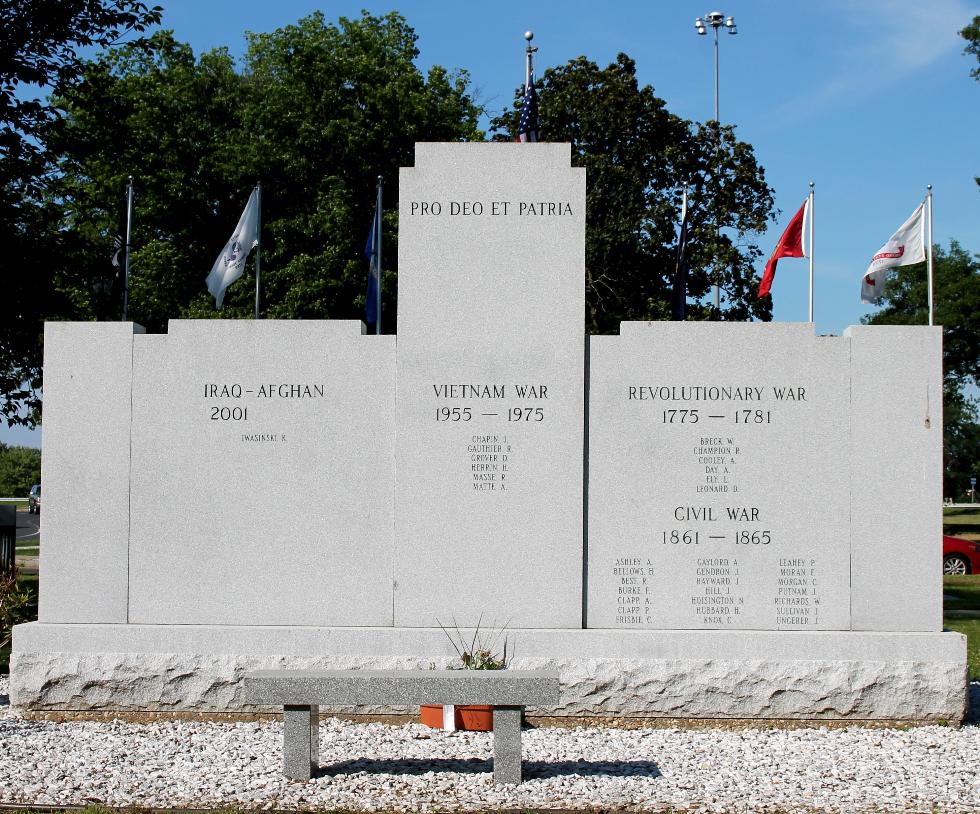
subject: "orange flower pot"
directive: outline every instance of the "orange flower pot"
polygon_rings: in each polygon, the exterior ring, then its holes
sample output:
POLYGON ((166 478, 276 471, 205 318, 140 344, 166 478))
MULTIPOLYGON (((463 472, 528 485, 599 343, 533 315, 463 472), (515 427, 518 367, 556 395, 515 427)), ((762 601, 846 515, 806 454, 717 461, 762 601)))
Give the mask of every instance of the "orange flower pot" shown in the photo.
MULTIPOLYGON (((457 730, 470 731, 493 731, 493 705, 462 705, 455 707, 455 725, 457 730)), ((422 724, 434 728, 443 728, 443 707, 439 705, 420 705, 420 720, 422 724)))

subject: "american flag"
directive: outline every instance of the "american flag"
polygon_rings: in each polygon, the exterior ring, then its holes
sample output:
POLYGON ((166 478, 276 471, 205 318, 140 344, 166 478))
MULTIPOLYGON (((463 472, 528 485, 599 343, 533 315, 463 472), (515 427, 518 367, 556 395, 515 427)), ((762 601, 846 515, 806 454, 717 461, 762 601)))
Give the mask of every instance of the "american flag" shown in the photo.
POLYGON ((529 76, 524 95, 517 138, 517 142, 538 142, 539 136, 538 105, 536 91, 534 85, 534 75, 532 70, 529 76))

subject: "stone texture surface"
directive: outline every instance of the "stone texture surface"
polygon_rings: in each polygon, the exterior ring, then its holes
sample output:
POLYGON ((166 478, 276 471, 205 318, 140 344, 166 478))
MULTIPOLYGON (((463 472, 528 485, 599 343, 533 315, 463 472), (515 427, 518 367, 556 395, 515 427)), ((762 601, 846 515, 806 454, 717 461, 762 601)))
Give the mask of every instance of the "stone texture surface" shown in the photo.
POLYGON ((44 543, 40 553, 40 576, 39 619, 49 622, 126 622, 128 618, 128 560, 131 399, 134 334, 144 330, 133 323, 57 322, 45 324, 43 389, 45 402, 42 471, 44 506, 41 521, 44 543))
POLYGON ((623 726, 537 725, 522 732, 525 782, 519 785, 492 785, 492 732, 443 732, 410 721, 396 726, 320 718, 320 772, 308 783, 297 783, 282 777, 282 725, 279 715, 263 721, 216 722, 163 719, 149 721, 28 721, 3 706, 7 676, 0 676, 0 801, 13 808, 56 809, 97 805, 119 811, 371 811, 375 812, 604 811, 769 814, 871 814, 896 813, 977 814, 980 786, 976 763, 980 748, 980 727, 845 725, 816 721, 774 725, 714 722, 689 727, 673 720, 634 720, 623 726))
MULTIPOLYGON (((28 623, 14 627, 13 652, 102 653, 183 653, 246 654, 266 657, 331 655, 335 658, 359 657, 362 667, 369 667, 373 658, 403 660, 403 667, 412 668, 423 659, 440 667, 457 658, 451 641, 439 628, 242 626, 61 624, 28 623)), ((509 654, 519 657, 550 658, 679 659, 727 659, 764 657, 778 662, 802 659, 840 660, 957 662, 966 665, 966 638, 955 632, 934 633, 799 631, 711 631, 559 630, 508 631, 509 654)), ((473 636, 473 629, 461 628, 464 639, 473 636)), ((378 666, 385 669, 400 666, 389 662, 378 666)), ((347 669, 348 663, 341 663, 331 669, 347 669)))
POLYGON ((415 670, 276 671, 257 671, 248 673, 244 678, 243 701, 257 705, 317 703, 322 705, 411 706, 422 704, 456 705, 467 704, 532 705, 538 707, 554 707, 559 705, 559 682, 557 671, 532 671, 511 669, 494 671, 450 670, 415 670))
POLYGON ((129 555, 129 621, 144 624, 391 625, 394 465, 395 337, 363 335, 356 321, 171 320, 168 334, 140 337, 134 348, 131 529, 129 555))
POLYGON ((472 626, 479 619, 516 628, 581 626, 584 367, 583 363, 585 172, 570 166, 569 144, 417 144, 415 167, 401 169, 399 201, 398 392, 396 443, 396 502, 395 625, 430 627, 438 621, 472 626))
POLYGON ((796 630, 847 630, 850 625, 848 506, 850 486, 840 473, 847 463, 848 341, 816 337, 810 324, 622 323, 621 335, 590 338, 588 627, 796 630))
POLYGON ((495 785, 522 783, 522 751, 521 738, 522 708, 496 706, 493 711, 493 771, 495 785))
POLYGON ((622 323, 621 335, 590 338, 587 618, 588 627, 795 630, 940 631, 942 624, 940 557, 941 535, 941 329, 924 327, 850 327, 843 337, 817 337, 806 324, 622 323))
POLYGON ((854 630, 940 630, 942 626, 942 574, 937 566, 942 556, 942 327, 853 326, 844 331, 851 344, 851 397, 850 434, 852 612, 854 630))
MULTIPOLYGON (((928 634, 806 633, 605 631, 529 631, 517 641, 519 656, 512 664, 515 669, 556 669, 561 681, 561 707, 535 709, 534 714, 717 718, 777 718, 961 720, 966 704, 965 637, 954 633, 928 634)), ((197 644, 198 651, 170 652, 154 648, 167 642, 147 634, 142 652, 68 652, 49 647, 71 641, 60 628, 85 626, 25 626, 15 628, 10 695, 13 706, 41 710, 179 710, 224 711, 245 709, 242 678, 249 671, 275 669, 427 669, 432 662, 440 669, 452 663, 441 631, 419 631, 399 643, 390 628, 365 631, 357 638, 348 631, 335 637, 309 630, 305 639, 275 638, 275 629, 223 630, 224 649, 209 642, 220 633, 212 630, 188 631, 184 645, 197 644), (248 648, 249 641, 264 642, 263 647, 248 648), (326 641, 344 647, 329 650, 326 641)), ((89 645, 96 644, 110 626, 89 626, 89 645)), ((398 712, 382 705, 358 708, 363 712, 398 712)), ((140 627, 129 626, 130 642, 140 627)))
POLYGON ((306 705, 286 705, 283 711, 283 770, 286 777, 293 780, 304 781, 310 780, 319 767, 319 715, 317 707, 306 705))
POLYGON ((495 784, 517 784, 521 782, 521 721, 525 703, 556 705, 559 697, 557 671, 430 671, 418 670, 358 671, 260 671, 247 673, 244 679, 244 701, 255 704, 283 703, 283 763, 286 777, 301 781, 309 780, 318 767, 318 704, 387 705, 434 703, 493 703, 494 780, 495 784))

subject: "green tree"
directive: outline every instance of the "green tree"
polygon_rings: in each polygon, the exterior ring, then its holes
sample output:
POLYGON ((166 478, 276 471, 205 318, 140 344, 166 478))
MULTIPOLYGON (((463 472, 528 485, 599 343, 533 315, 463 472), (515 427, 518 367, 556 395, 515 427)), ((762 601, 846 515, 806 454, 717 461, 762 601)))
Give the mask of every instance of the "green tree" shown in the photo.
MULTIPOLYGON (((79 236, 79 297, 92 302, 95 288, 106 289, 107 259, 127 174, 135 177, 136 193, 129 316, 152 331, 164 331, 169 317, 251 317, 254 306, 254 273, 251 261, 245 276, 227 291, 223 312, 217 312, 203 281, 236 222, 256 181, 263 184, 262 315, 271 318, 362 318, 367 266, 363 255, 379 174, 393 190, 399 167, 412 164, 415 141, 451 141, 483 138, 476 124, 480 111, 468 94, 468 76, 435 67, 425 77, 416 66, 416 35, 398 13, 327 24, 320 12, 269 34, 250 34, 240 71, 225 49, 196 56, 167 31, 153 36, 150 49, 125 47, 111 51, 88 67, 84 82, 60 98, 66 115, 56 139, 61 159, 60 197, 66 203, 65 231, 79 236)), ((383 322, 387 332, 394 329, 394 195, 387 193, 383 322)))
POLYGON ((57 100, 66 115, 49 139, 59 155, 56 195, 61 206, 63 232, 73 238, 70 284, 85 318, 120 319, 123 289, 109 260, 113 237, 121 231, 125 188, 129 174, 134 177, 135 198, 132 243, 129 317, 153 331, 165 330, 168 318, 181 316, 186 307, 203 289, 204 276, 233 228, 255 179, 250 154, 241 162, 242 116, 247 89, 228 52, 222 48, 196 59, 189 46, 175 41, 170 32, 157 32, 145 48, 124 47, 110 51, 88 66, 82 82, 57 100))
MULTIPOLYGON (((973 17, 973 21, 958 33, 968 42, 963 52, 974 56, 978 63, 978 67, 974 67, 971 72, 971 76, 980 82, 980 15, 973 17)), ((976 177, 975 181, 980 186, 980 177, 976 177)))
MULTIPOLYGON (((934 246, 934 322, 943 327, 944 400, 944 495, 959 499, 969 486, 968 477, 980 475, 980 418, 977 401, 969 395, 980 383, 980 255, 972 256, 954 240, 946 252, 939 246, 934 246)), ((889 273, 882 298, 878 302, 881 310, 863 320, 866 324, 921 325, 928 323, 928 297, 925 264, 900 267, 889 273)))
POLYGON ((63 292, 56 278, 64 247, 64 236, 59 230, 59 215, 49 204, 52 155, 46 139, 50 128, 57 120, 57 111, 36 93, 63 92, 79 82, 83 67, 79 49, 109 46, 160 21, 160 8, 129 0, 0 0, 3 35, 0 39, 0 234, 4 235, 3 269, 3 294, 0 298, 0 415, 9 423, 34 424, 38 418, 41 356, 41 326, 44 319, 75 316, 73 297, 63 292))
POLYGON ((947 379, 944 383, 944 438, 944 496, 957 500, 965 499, 971 477, 980 479, 980 413, 976 399, 969 398, 963 388, 955 388, 947 379))
MULTIPOLYGON (((689 318, 743 320, 750 318, 771 319, 771 298, 757 299, 758 279, 752 265, 761 253, 749 237, 765 229, 773 209, 772 192, 750 146, 736 139, 732 128, 712 122, 698 126, 669 112, 650 86, 638 87, 634 60, 622 54, 604 70, 583 56, 546 71, 537 83, 542 140, 572 143, 572 165, 587 168, 586 294, 588 330, 594 333, 617 332, 620 320, 670 319, 678 220, 683 184, 689 187, 690 265, 688 284, 689 318), (720 314, 704 300, 714 279, 718 279, 726 296, 720 314)), ((499 140, 511 140, 518 129, 520 93, 513 109, 492 121, 499 140)))
POLYGON ((32 485, 40 483, 41 471, 41 452, 37 449, 19 446, 8 446, 0 442, 0 497, 26 497, 32 485))
POLYGON ((964 50, 965 53, 973 55, 977 59, 978 65, 971 72, 972 77, 980 81, 980 15, 976 15, 966 27, 959 32, 961 36, 967 41, 967 45, 964 50))

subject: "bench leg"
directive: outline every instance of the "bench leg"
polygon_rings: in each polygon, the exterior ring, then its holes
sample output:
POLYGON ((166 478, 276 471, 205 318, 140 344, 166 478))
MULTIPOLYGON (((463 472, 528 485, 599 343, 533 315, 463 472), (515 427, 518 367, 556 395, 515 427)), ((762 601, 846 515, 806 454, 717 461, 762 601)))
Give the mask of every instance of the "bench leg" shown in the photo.
POLYGON ((286 777, 293 780, 308 781, 319 766, 318 706, 296 705, 285 705, 283 716, 283 769, 286 777))
POLYGON ((521 727, 523 706, 495 706, 493 712, 493 741, 494 749, 493 770, 494 784, 518 784, 522 782, 522 760, 521 727))

